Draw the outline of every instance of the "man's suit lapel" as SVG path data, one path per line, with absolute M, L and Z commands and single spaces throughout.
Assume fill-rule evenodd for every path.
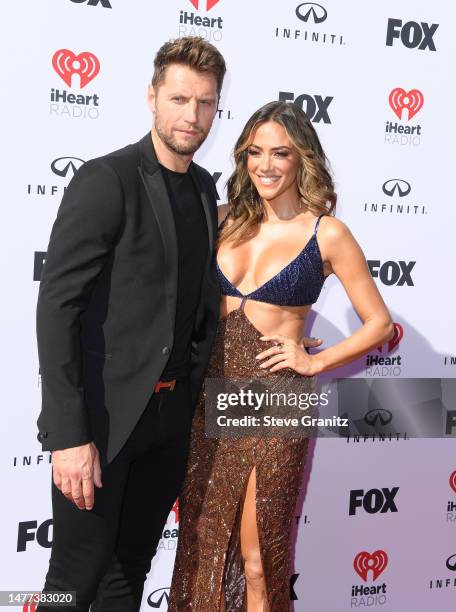
M 153 145 L 150 132 L 139 141 L 140 153 L 140 165 L 138 169 L 144 184 L 149 201 L 157 221 L 161 235 L 165 257 L 165 275 L 167 302 L 171 319 L 174 323 L 176 304 L 178 264 L 177 238 L 174 220 L 167 190 Z M 199 191 L 205 214 L 207 224 L 209 249 L 205 274 L 208 274 L 213 255 L 215 242 L 216 226 L 214 207 L 210 202 L 211 197 L 206 190 L 193 163 L 189 169 L 192 178 Z
M 148 198 L 158 224 L 163 244 L 165 265 L 164 270 L 164 275 L 166 286 L 166 293 L 168 308 L 171 320 L 174 324 L 176 306 L 178 269 L 178 262 L 177 239 L 173 214 L 166 186 L 154 149 L 150 132 L 139 143 L 141 154 L 141 164 L 138 169 L 144 184 Z
M 209 244 L 208 262 L 211 261 L 214 247 L 214 240 L 215 228 L 212 210 L 214 209 L 210 205 L 209 196 L 206 191 L 196 172 L 195 166 L 191 163 L 189 170 L 192 178 L 199 191 L 205 214 L 206 218 L 208 232 Z

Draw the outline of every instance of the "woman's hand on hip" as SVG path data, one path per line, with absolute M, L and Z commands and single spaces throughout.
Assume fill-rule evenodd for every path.
M 285 368 L 290 368 L 304 376 L 312 376 L 316 374 L 318 370 L 314 356 L 307 353 L 306 348 L 321 345 L 321 339 L 305 338 L 298 343 L 291 339 L 281 335 L 270 335 L 268 336 L 262 336 L 260 339 L 265 342 L 267 341 L 274 342 L 273 346 L 260 353 L 256 357 L 257 360 L 267 359 L 261 363 L 260 368 L 266 369 L 270 372 L 275 372 Z

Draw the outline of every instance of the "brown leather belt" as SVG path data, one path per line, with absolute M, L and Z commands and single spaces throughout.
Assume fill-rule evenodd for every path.
M 162 388 L 166 388 L 170 390 L 168 391 L 173 391 L 175 387 L 176 381 L 176 379 L 173 379 L 169 381 L 163 381 L 159 380 L 155 385 L 154 389 L 154 393 L 159 393 Z

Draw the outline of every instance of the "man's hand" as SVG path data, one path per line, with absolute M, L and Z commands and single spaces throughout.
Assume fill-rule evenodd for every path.
M 98 451 L 94 443 L 90 442 L 81 446 L 60 450 L 52 451 L 53 478 L 55 484 L 67 499 L 75 503 L 79 509 L 92 510 L 94 503 L 94 485 L 98 487 L 102 487 L 101 476 L 101 469 L 99 455 Z

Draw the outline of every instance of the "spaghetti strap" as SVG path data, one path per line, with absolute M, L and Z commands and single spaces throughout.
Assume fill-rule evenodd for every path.
M 315 225 L 314 232 L 314 234 L 316 234 L 318 229 L 319 224 L 322 217 L 325 216 L 326 213 L 324 213 L 319 216 L 317 221 Z

